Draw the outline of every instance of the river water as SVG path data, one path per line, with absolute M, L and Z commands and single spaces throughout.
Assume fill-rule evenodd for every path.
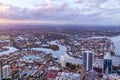
M 59 50 L 58 51 L 50 50 L 52 49 L 40 48 L 31 48 L 34 50 L 43 51 L 47 53 L 51 53 L 55 56 L 59 58 L 59 62 L 61 60 L 61 56 L 64 56 L 65 60 L 65 62 L 70 62 L 76 64 L 81 64 L 82 62 L 82 60 L 81 59 L 77 59 L 69 56 L 67 53 L 67 48 L 66 47 L 62 45 L 57 43 L 57 41 L 52 41 L 48 43 L 53 45 L 54 44 L 59 46 Z
M 115 54 L 120 55 L 120 36 L 115 36 L 117 37 L 112 37 L 110 38 L 114 44 L 115 48 Z M 113 57 L 112 62 L 113 60 L 113 65 L 119 65 L 120 63 L 120 57 Z
M 47 53 L 51 53 L 59 58 L 59 60 L 60 62 L 61 56 L 64 56 L 65 60 L 65 62 L 70 62 L 76 64 L 82 64 L 83 61 L 81 59 L 77 59 L 69 56 L 67 53 L 67 48 L 66 47 L 62 45 L 57 43 L 57 41 L 52 41 L 48 43 L 50 44 L 54 44 L 59 46 L 59 50 L 57 51 L 51 50 L 53 49 L 41 48 L 31 48 L 34 50 L 43 51 Z M 120 36 L 116 36 L 114 37 L 109 37 L 112 41 L 114 43 L 115 49 L 115 53 L 119 55 L 120 55 Z M 18 49 L 11 47 L 10 46 L 8 51 L 6 51 L 0 52 L 0 55 L 4 54 L 8 54 L 12 52 L 14 52 Z M 113 58 L 113 65 L 117 65 L 120 64 L 120 58 L 114 57 Z M 102 65 L 102 61 L 104 60 L 100 60 L 100 61 Z
M 0 55 L 10 55 L 8 54 L 16 51 L 19 50 L 13 47 L 7 47 L 9 46 L 5 47 L 9 49 L 9 50 L 1 52 L 0 51 Z
M 70 62 L 76 64 L 82 64 L 83 61 L 81 59 L 77 59 L 69 56 L 67 53 L 67 48 L 64 46 L 59 44 L 55 41 L 51 41 L 50 44 L 54 44 L 59 46 L 59 50 L 58 51 L 54 51 L 50 49 L 42 48 L 33 48 L 33 50 L 45 51 L 47 53 L 51 53 L 56 56 L 59 57 L 60 60 L 61 56 L 64 56 L 66 62 Z M 114 44 L 115 48 L 115 53 L 119 55 L 120 53 L 120 36 L 115 36 L 117 37 L 107 37 L 111 39 Z M 113 57 L 113 61 L 112 59 L 113 63 L 113 65 L 117 65 L 120 64 L 120 58 L 116 57 Z M 99 61 L 102 65 L 103 61 L 104 60 L 99 60 L 98 63 Z M 100 37 L 95 37 L 98 38 Z M 101 36 L 100 38 L 102 38 Z
M 113 37 L 106 37 L 110 39 L 111 39 L 111 40 L 114 44 L 115 48 L 114 52 L 116 53 L 114 54 L 120 55 L 120 36 L 117 36 Z M 120 63 L 120 57 L 112 57 L 112 64 L 118 66 Z M 103 60 L 101 59 L 100 59 L 95 62 L 101 64 L 102 67 L 103 64 Z M 104 38 L 102 37 L 96 37 L 97 38 Z M 95 37 L 94 37 L 94 38 L 95 38 Z

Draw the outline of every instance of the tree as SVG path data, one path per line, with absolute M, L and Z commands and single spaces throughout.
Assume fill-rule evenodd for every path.
M 70 67 L 70 63 L 67 62 L 66 65 L 66 67 Z

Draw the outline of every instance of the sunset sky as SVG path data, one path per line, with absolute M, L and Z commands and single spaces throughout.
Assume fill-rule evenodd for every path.
M 0 23 L 23 23 L 40 24 L 46 24 L 50 23 L 55 24 L 76 24 L 93 25 L 120 25 L 120 0 L 0 0 Z

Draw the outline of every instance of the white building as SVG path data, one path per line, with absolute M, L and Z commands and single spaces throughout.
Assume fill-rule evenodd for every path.
M 62 67 L 66 67 L 65 57 L 63 56 L 61 56 L 61 65 Z
M 112 51 L 116 50 L 115 49 L 115 47 L 113 43 L 110 45 L 110 46 L 109 50 Z
M 10 65 L 4 65 L 3 68 L 3 78 L 5 78 L 6 79 L 11 77 L 11 74 Z
M 93 69 L 93 63 L 94 57 L 94 53 L 90 51 L 84 51 L 82 52 L 83 56 L 83 69 L 86 71 L 92 71 Z
M 107 59 L 112 60 L 112 57 L 110 52 L 105 52 L 104 59 Z
M 104 73 L 103 78 L 102 80 L 120 80 L 120 76 L 116 74 L 105 75 Z
M 104 63 L 104 67 L 103 70 L 104 68 L 104 73 L 108 73 L 111 74 L 112 72 L 112 56 L 110 52 L 105 52 L 104 58 L 104 62 L 103 65 Z
M 108 79 L 113 80 L 120 80 L 120 76 L 116 74 L 111 74 L 107 76 L 110 78 Z
M 55 80 L 80 80 L 80 74 L 72 73 L 60 72 L 59 71 L 58 75 Z

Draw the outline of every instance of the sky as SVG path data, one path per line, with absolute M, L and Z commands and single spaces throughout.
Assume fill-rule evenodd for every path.
M 120 25 L 120 0 L 0 0 L 0 22 L 1 24 L 10 23 L 17 23 L 39 24 L 74 24 L 91 25 Z

